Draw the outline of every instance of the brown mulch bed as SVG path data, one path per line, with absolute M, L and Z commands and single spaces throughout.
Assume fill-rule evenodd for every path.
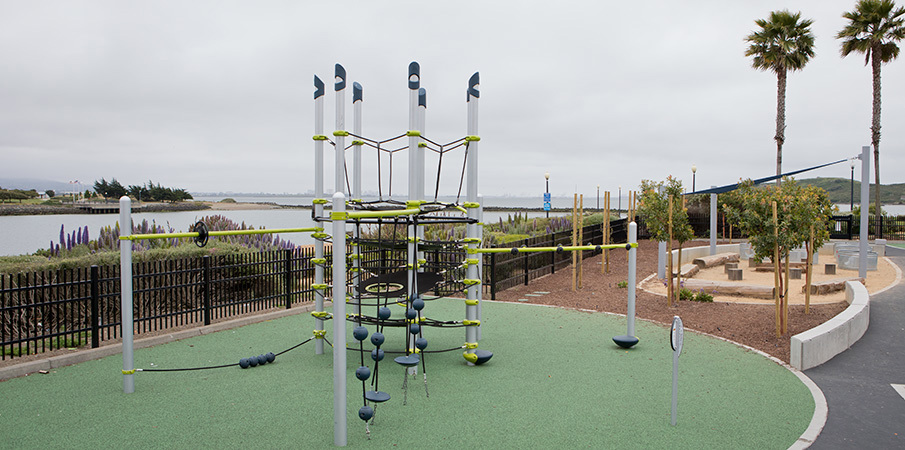
M 760 350 L 788 363 L 790 356 L 790 337 L 825 322 L 846 308 L 845 302 L 823 305 L 811 305 L 809 314 L 805 315 L 803 306 L 790 306 L 789 333 L 779 338 L 775 334 L 775 310 L 772 304 L 764 305 L 729 303 L 706 303 L 683 301 L 676 306 L 668 307 L 665 297 L 636 289 L 636 317 L 669 324 L 676 315 L 680 316 L 686 328 L 711 334 L 735 341 Z M 627 280 L 627 252 L 620 250 L 611 250 L 609 260 L 609 274 L 601 274 L 601 255 L 585 259 L 583 265 L 582 289 L 572 291 L 572 271 L 570 267 L 531 281 L 528 286 L 521 285 L 495 294 L 497 300 L 515 302 L 522 298 L 534 303 L 625 314 L 627 307 L 627 289 L 616 286 L 619 282 Z M 656 272 L 657 260 L 657 243 L 653 241 L 640 241 L 637 255 L 637 282 Z M 550 293 L 537 297 L 524 295 L 538 291 Z M 685 243 L 686 248 L 708 243 Z

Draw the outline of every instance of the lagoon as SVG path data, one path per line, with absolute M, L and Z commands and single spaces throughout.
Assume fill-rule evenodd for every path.
M 102 226 L 115 226 L 119 219 L 119 214 L 74 214 L 61 215 L 0 216 L 0 256 L 30 254 L 40 249 L 47 249 L 51 241 L 59 244 L 60 228 L 68 233 L 88 225 L 90 239 L 96 239 Z M 186 231 L 197 221 L 205 216 L 222 215 L 237 223 L 241 223 L 258 228 L 264 227 L 270 229 L 281 228 L 314 227 L 310 209 L 292 208 L 288 209 L 273 209 L 218 211 L 209 210 L 195 211 L 143 213 L 132 214 L 132 221 L 139 224 L 143 219 L 177 231 Z M 311 205 L 311 197 L 232 197 L 239 202 L 270 202 L 285 205 Z M 500 197 L 487 204 L 504 207 L 536 207 L 540 200 L 515 197 Z M 281 240 L 287 240 L 298 245 L 307 245 L 315 242 L 308 233 L 293 233 L 280 236 Z M 486 211 L 484 218 L 485 222 L 497 221 L 502 217 L 504 221 L 513 211 Z M 540 211 L 526 212 L 529 218 L 544 217 L 545 213 Z M 200 197 L 196 200 L 218 201 L 224 197 Z M 512 199 L 507 201 L 499 199 Z

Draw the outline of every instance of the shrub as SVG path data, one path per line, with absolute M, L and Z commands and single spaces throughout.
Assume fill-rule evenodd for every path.
M 707 293 L 702 290 L 695 295 L 693 299 L 694 301 L 703 302 L 713 302 L 713 297 L 712 295 Z
M 682 287 L 679 291 L 679 299 L 682 300 L 693 300 L 695 299 L 695 295 L 690 289 Z

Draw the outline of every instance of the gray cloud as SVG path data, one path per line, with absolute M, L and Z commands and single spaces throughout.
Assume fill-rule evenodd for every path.
M 637 187 L 641 179 L 661 179 L 672 173 L 690 183 L 692 162 L 698 166 L 697 186 L 734 182 L 740 177 L 763 177 L 775 172 L 775 75 L 751 70 L 743 39 L 771 9 L 759 4 L 698 0 L 687 2 L 656 2 L 641 9 L 629 3 L 587 2 L 276 2 L 257 4 L 238 2 L 3 2 L 0 23 L 0 138 L 4 175 L 62 180 L 116 178 L 128 184 L 151 180 L 192 190 L 302 192 L 313 188 L 313 74 L 327 82 L 325 130 L 333 131 L 332 69 L 337 61 L 365 88 L 364 133 L 373 138 L 393 137 L 407 129 L 406 69 L 411 60 L 419 61 L 428 98 L 427 135 L 440 142 L 451 141 L 465 134 L 465 87 L 470 74 L 481 71 L 481 191 L 486 194 L 537 194 L 543 189 L 543 172 L 551 172 L 551 187 L 558 194 Z M 790 1 L 775 7 L 796 10 L 815 20 L 817 56 L 804 70 L 789 77 L 784 168 L 792 170 L 854 155 L 870 141 L 870 71 L 858 56 L 840 59 L 834 34 L 845 24 L 840 13 L 853 7 L 854 1 L 822 2 Z M 881 144 L 882 181 L 905 182 L 899 167 L 905 166 L 905 106 L 897 100 L 905 95 L 905 61 L 896 61 L 883 67 L 883 140 Z M 442 190 L 455 192 L 462 154 L 444 156 Z M 405 190 L 405 156 L 396 157 L 394 190 Z M 815 176 L 848 176 L 848 165 L 814 171 Z M 365 188 L 376 190 L 376 168 L 365 167 Z M 332 187 L 332 152 L 327 153 L 327 186 Z M 351 93 L 345 123 L 351 128 Z

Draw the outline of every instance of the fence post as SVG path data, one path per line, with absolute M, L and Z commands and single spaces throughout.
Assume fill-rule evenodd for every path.
M 91 296 L 90 303 L 90 323 L 92 339 L 92 348 L 98 348 L 99 346 L 99 291 L 99 267 L 93 264 L 90 268 L 90 292 Z
M 550 263 L 551 261 L 551 274 L 555 273 L 556 257 L 556 252 L 550 252 L 551 258 Z M 556 247 L 556 232 L 551 233 L 551 247 Z
M 204 325 L 210 325 L 211 321 L 211 273 L 210 256 L 206 254 L 203 258 L 203 317 Z
M 497 288 L 496 283 L 496 253 L 491 253 L 490 255 L 491 259 L 490 263 L 491 267 L 490 275 L 491 295 L 491 300 L 496 300 L 496 292 Z
M 523 253 L 524 257 L 524 285 L 528 286 L 529 282 L 529 263 L 528 259 L 529 253 Z
M 284 249 L 285 272 L 284 283 L 286 309 L 291 309 L 291 287 L 292 283 L 291 258 L 291 250 L 287 249 Z

